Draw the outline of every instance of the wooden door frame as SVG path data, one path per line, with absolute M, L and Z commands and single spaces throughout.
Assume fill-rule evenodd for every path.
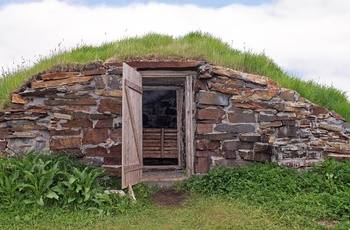
M 185 150 L 186 158 L 185 156 L 186 166 L 186 173 L 188 177 L 194 174 L 194 149 L 195 151 L 194 144 L 194 113 L 193 108 L 194 99 L 193 82 L 197 73 L 196 71 L 140 71 L 142 78 L 153 78 L 157 79 L 157 78 L 165 80 L 166 79 L 172 78 L 172 79 L 176 78 L 183 83 L 184 97 L 184 102 L 185 106 L 184 110 L 185 117 L 185 121 L 183 125 L 185 125 Z M 149 86 L 143 86 L 144 88 Z M 176 87 L 175 85 L 170 87 Z
M 193 102 L 194 104 L 193 95 L 193 75 L 188 75 L 187 77 L 186 75 L 185 86 L 185 115 L 186 141 L 186 168 L 187 176 L 189 177 L 194 174 L 194 128 L 193 123 L 194 125 L 193 118 L 194 120 L 193 107 Z

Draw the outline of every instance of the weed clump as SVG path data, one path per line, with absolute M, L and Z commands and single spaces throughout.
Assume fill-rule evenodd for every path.
M 131 204 L 127 196 L 121 197 L 117 194 L 104 195 L 104 188 L 98 183 L 97 178 L 105 175 L 104 169 L 85 165 L 76 162 L 70 157 L 62 155 L 45 155 L 44 153 L 36 154 L 31 152 L 20 158 L 0 158 L 0 201 L 1 205 L 0 209 L 4 211 L 10 211 L 19 210 L 25 208 L 39 209 L 53 207 L 74 210 L 86 210 L 95 212 L 99 214 L 103 214 L 124 212 Z

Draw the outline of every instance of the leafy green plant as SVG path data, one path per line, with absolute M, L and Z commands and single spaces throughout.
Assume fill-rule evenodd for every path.
M 20 171 L 17 169 L 12 169 L 13 165 L 12 165 L 11 161 L 6 160 L 2 159 L 2 161 L 0 165 L 0 199 L 4 201 L 14 201 L 17 199 L 21 200 L 21 194 L 16 194 L 19 189 L 19 185 L 17 182 L 20 178 Z
M 29 170 L 23 170 L 24 178 L 24 182 L 19 183 L 19 191 L 26 193 L 31 193 L 26 195 L 32 199 L 26 199 L 23 201 L 27 204 L 32 203 L 35 201 L 38 205 L 43 206 L 44 204 L 44 198 L 53 199 L 58 200 L 58 195 L 54 192 L 50 186 L 53 182 L 53 179 L 55 175 L 59 170 L 58 166 L 58 162 L 48 168 L 46 166 L 53 162 L 49 162 L 51 161 L 45 162 L 40 160 Z
M 104 200 L 111 204 L 111 202 L 106 195 L 105 197 L 101 192 L 101 188 L 94 184 L 95 180 L 98 176 L 104 175 L 104 170 L 100 168 L 91 169 L 90 167 L 86 167 L 81 171 L 77 168 L 73 168 L 72 172 L 60 172 L 65 176 L 65 180 L 59 181 L 57 185 L 52 188 L 59 196 L 63 205 L 74 203 L 77 207 L 82 208 L 85 203 L 89 202 L 94 201 L 98 204 L 102 204 L 100 200 Z
M 105 175 L 104 169 L 83 165 L 73 160 L 69 157 L 61 155 L 50 155 L 42 153 L 37 154 L 31 152 L 20 158 L 0 158 L 0 202 L 11 208 L 25 205 L 29 207 L 39 207 L 55 205 L 59 207 L 91 210 L 101 214 L 106 212 L 111 213 L 123 211 L 129 206 L 129 200 L 125 198 L 120 198 L 116 195 L 109 196 L 103 193 L 103 189 L 97 182 L 97 178 Z

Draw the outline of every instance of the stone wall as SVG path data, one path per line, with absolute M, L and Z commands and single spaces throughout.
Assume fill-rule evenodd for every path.
M 208 171 L 210 167 L 217 165 L 239 165 L 254 161 L 260 162 L 273 161 L 288 167 L 308 167 L 328 157 L 346 159 L 350 157 L 350 148 L 349 139 L 350 125 L 340 116 L 303 98 L 295 91 L 283 88 L 268 78 L 221 67 L 206 64 L 195 68 L 199 71 L 194 83 L 196 111 L 195 112 L 195 173 L 202 173 Z M 10 156 L 19 155 L 31 150 L 40 151 L 50 151 L 58 153 L 68 153 L 82 158 L 85 162 L 96 165 L 121 165 L 121 141 L 122 71 L 120 67 L 95 63 L 82 67 L 73 67 L 64 70 L 38 73 L 12 95 L 12 103 L 8 108 L 0 112 L 0 155 Z
M 221 67 L 208 65 L 200 67 L 200 74 L 196 83 L 196 102 L 197 106 L 196 117 L 196 172 L 200 173 L 205 172 L 211 167 L 217 165 L 239 165 L 251 161 L 264 162 L 277 161 L 279 165 L 298 168 L 311 166 L 316 162 L 323 161 L 325 157 L 333 157 L 339 159 L 346 159 L 350 157 L 350 150 L 349 139 L 350 127 L 341 116 L 322 107 L 318 106 L 303 98 L 295 91 L 283 88 L 279 85 L 266 77 L 249 74 Z
M 121 99 L 122 95 L 121 82 L 122 68 L 108 68 L 98 65 L 93 65 L 91 71 L 88 66 L 76 71 L 48 73 L 41 73 L 35 76 L 16 92 L 12 93 L 12 103 L 9 108 L 4 111 L 0 112 L 0 151 L 2 155 L 12 156 L 22 154 L 31 150 L 40 151 L 52 151 L 58 153 L 67 153 L 83 158 L 85 162 L 98 166 L 114 164 L 121 165 Z

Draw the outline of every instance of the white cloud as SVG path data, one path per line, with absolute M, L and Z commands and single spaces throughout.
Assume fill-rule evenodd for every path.
M 75 5 L 55 0 L 47 0 L 40 2 L 8 5 L 0 9 L 0 66 L 11 69 L 14 61 L 16 65 L 21 63 L 21 57 L 35 61 L 38 55 L 47 55 L 61 43 L 61 47 L 71 48 L 82 41 L 87 44 L 99 44 L 106 41 L 112 41 L 128 36 L 143 35 L 149 32 L 156 32 L 179 36 L 195 30 L 202 30 L 222 39 L 238 49 L 250 49 L 255 52 L 264 52 L 286 70 L 297 73 L 305 79 L 315 79 L 321 83 L 332 84 L 336 87 L 345 91 L 350 91 L 350 77 L 346 68 L 350 65 L 350 32 L 347 28 L 347 24 L 350 20 L 350 1 L 346 0 L 279 0 L 272 3 L 256 6 L 247 6 L 236 4 L 218 9 L 202 8 L 192 5 L 179 6 L 155 3 L 143 4 L 135 4 L 123 7 L 112 7 L 102 6 L 90 7 Z

